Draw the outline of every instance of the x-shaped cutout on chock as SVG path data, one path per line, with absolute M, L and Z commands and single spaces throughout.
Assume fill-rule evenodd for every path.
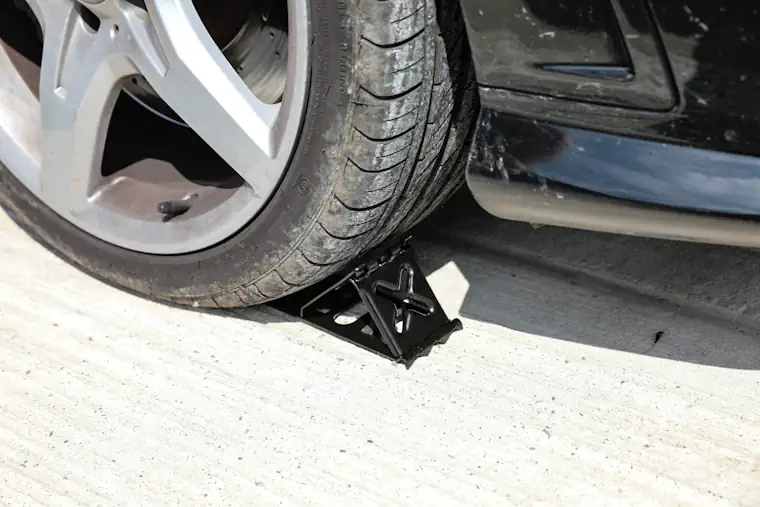
M 381 280 L 376 282 L 374 286 L 374 290 L 376 294 L 387 299 L 393 303 L 396 310 L 396 323 L 401 322 L 403 327 L 397 332 L 406 332 L 410 327 L 413 313 L 426 317 L 435 312 L 435 303 L 429 299 L 415 292 L 415 271 L 413 267 L 407 264 L 403 264 L 399 270 L 399 278 L 396 286 L 388 282 Z

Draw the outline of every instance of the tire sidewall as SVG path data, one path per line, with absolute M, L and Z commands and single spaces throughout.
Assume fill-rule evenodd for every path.
M 120 248 L 102 241 L 73 226 L 44 205 L 0 164 L 0 204 L 17 223 L 55 253 L 100 279 L 132 290 L 162 298 L 203 296 L 232 291 L 266 274 L 299 245 L 301 238 L 309 230 L 327 202 L 345 159 L 342 149 L 346 126 L 350 124 L 350 87 L 355 35 L 347 2 L 343 0 L 310 0 L 311 71 L 301 135 L 290 163 L 277 189 L 261 212 L 244 228 L 221 244 L 195 253 L 180 255 L 148 255 Z

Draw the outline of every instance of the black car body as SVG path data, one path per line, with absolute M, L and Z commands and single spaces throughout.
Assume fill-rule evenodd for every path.
M 739 245 L 759 246 L 760 172 L 760 104 L 757 100 L 760 80 L 760 7 L 754 2 L 611 0 L 583 0 L 556 2 L 541 0 L 461 0 L 481 98 L 481 109 L 467 171 L 468 184 L 482 207 L 503 218 L 615 232 Z

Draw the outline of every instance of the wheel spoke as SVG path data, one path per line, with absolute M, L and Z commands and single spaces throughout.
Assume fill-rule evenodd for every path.
M 270 188 L 272 180 L 278 178 L 279 174 L 270 162 L 277 157 L 278 145 L 274 126 L 280 106 L 263 103 L 246 87 L 209 35 L 190 0 L 146 0 L 151 21 L 160 45 L 160 54 L 166 66 L 165 73 L 155 63 L 156 50 L 148 32 L 135 40 L 145 42 L 141 48 L 142 55 L 135 56 L 135 62 L 142 74 L 164 101 L 249 184 L 253 191 Z
M 135 68 L 125 56 L 119 43 L 118 25 L 102 23 L 97 33 L 87 27 L 72 2 L 40 2 L 44 33 L 44 39 L 40 91 L 40 100 L 42 119 L 42 166 L 40 178 L 40 193 L 55 210 L 74 212 L 84 207 L 100 176 L 103 148 L 112 110 L 120 89 L 119 83 L 122 78 L 135 72 Z

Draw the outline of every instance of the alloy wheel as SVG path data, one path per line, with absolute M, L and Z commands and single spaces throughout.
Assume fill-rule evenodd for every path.
M 179 254 L 200 250 L 221 242 L 251 221 L 271 196 L 288 166 L 300 129 L 309 77 L 308 10 L 306 0 L 255 2 L 232 0 L 213 2 L 198 0 L 25 0 L 43 35 L 40 62 L 30 61 L 0 33 L 0 159 L 35 196 L 69 222 L 104 241 L 120 247 L 151 254 Z M 158 151 L 180 153 L 173 158 L 147 156 L 144 160 L 122 157 L 126 162 L 108 165 L 110 144 L 115 152 L 149 143 L 144 141 L 122 141 L 121 135 L 150 131 L 150 141 L 162 146 Z M 181 160 L 185 153 L 185 170 L 170 160 Z M 280 27 L 271 23 L 280 18 Z

